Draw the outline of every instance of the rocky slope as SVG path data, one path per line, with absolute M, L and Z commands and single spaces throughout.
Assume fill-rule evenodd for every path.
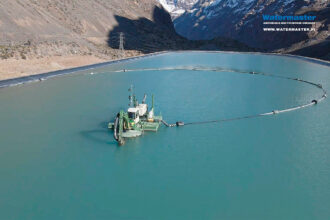
M 126 55 L 132 55 L 163 50 L 188 49 L 197 49 L 211 46 L 217 49 L 246 50 L 246 46 L 236 41 L 225 40 L 201 41 L 191 42 L 176 33 L 169 13 L 155 0 L 45 0 L 41 1 L 35 0 L 1 0 L 0 5 L 0 58 L 5 59 L 11 58 L 22 59 L 40 58 L 52 56 L 91 55 L 106 59 L 113 59 L 118 57 L 119 39 L 119 33 L 123 32 L 125 36 L 125 43 Z M 174 1 L 179 5 L 185 1 Z
M 319 0 L 199 0 L 194 6 L 178 17 L 174 21 L 176 31 L 181 35 L 191 39 L 210 39 L 219 36 L 236 39 L 252 47 L 274 51 L 287 52 L 329 59 L 329 20 L 330 16 L 329 1 Z M 267 32 L 263 31 L 263 25 L 262 14 L 279 15 L 298 15 L 305 14 L 317 16 L 316 31 L 310 32 Z M 313 52 L 308 52 L 310 47 L 314 48 Z
M 157 0 L 47 0 L 40 1 L 35 0 L 0 0 L 0 80 L 68 68 L 95 63 L 118 58 L 122 58 L 123 54 L 119 50 L 119 34 L 124 32 L 124 38 L 125 57 L 165 50 L 201 49 L 224 50 L 241 50 L 248 51 L 252 49 L 237 41 L 223 38 L 205 41 L 189 41 L 176 33 L 170 15 Z M 184 1 L 175 1 L 179 5 Z
M 153 22 L 154 20 L 154 9 L 160 6 L 153 0 L 81 0 L 49 0 L 45 1 L 29 0 L 1 0 L 0 5 L 0 54 L 2 58 L 8 58 L 12 57 L 21 58 L 53 56 L 74 55 L 83 55 L 94 54 L 101 57 L 116 57 L 116 52 L 108 47 L 108 41 L 109 33 L 119 25 L 116 15 L 122 16 L 130 20 L 134 20 L 142 17 Z

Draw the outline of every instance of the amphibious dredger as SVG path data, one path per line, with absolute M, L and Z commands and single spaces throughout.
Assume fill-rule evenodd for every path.
M 150 111 L 148 110 L 148 106 L 146 103 L 146 99 L 147 97 L 145 93 L 143 100 L 141 104 L 139 104 L 133 91 L 133 86 L 131 86 L 129 90 L 131 93 L 129 96 L 129 107 L 126 112 L 122 109 L 117 115 L 114 122 L 110 122 L 108 125 L 108 129 L 113 129 L 114 133 L 114 138 L 118 141 L 119 145 L 123 145 L 125 142 L 125 138 L 131 138 L 139 136 L 145 131 L 157 131 L 162 121 L 162 116 L 158 116 L 154 115 L 154 98 L 152 94 L 152 105 Z

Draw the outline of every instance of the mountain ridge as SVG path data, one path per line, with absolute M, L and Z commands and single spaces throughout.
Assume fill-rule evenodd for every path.
M 329 50 L 329 35 L 330 19 L 329 4 L 321 0 L 296 1 L 292 0 L 280 0 L 276 1 L 272 0 L 199 0 L 194 6 L 188 9 L 181 15 L 174 18 L 173 20 L 176 31 L 181 35 L 191 40 L 212 39 L 215 37 L 225 37 L 237 40 L 246 44 L 251 47 L 271 52 L 292 53 L 307 56 L 311 56 L 329 60 L 330 59 Z M 296 15 L 307 14 L 317 16 L 317 21 L 315 27 L 316 31 L 312 32 L 264 32 L 262 16 L 263 13 L 277 15 Z M 317 50 L 313 50 L 313 52 L 309 52 L 305 49 L 304 53 L 300 53 L 303 48 L 307 48 L 317 44 L 324 45 Z

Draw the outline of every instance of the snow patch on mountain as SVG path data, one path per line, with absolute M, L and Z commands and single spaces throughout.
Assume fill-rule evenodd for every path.
M 171 14 L 172 18 L 175 18 L 183 14 L 189 10 L 193 8 L 193 6 L 200 0 L 158 0 L 159 4 L 160 2 L 164 8 Z
M 176 7 L 175 6 L 173 1 L 163 0 L 158 0 L 159 2 L 160 3 L 161 3 L 164 8 L 165 9 L 169 12 L 171 13 Z

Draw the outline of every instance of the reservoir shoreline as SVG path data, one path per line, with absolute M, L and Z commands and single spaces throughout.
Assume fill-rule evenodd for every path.
M 12 78 L 3 80 L 0 80 L 0 89 L 2 88 L 14 86 L 29 83 L 43 81 L 57 76 L 61 76 L 70 74 L 79 71 L 94 69 L 95 68 L 128 61 L 133 60 L 150 57 L 168 53 L 183 53 L 187 52 L 204 53 L 232 53 L 253 54 L 260 55 L 281 56 L 288 57 L 298 59 L 317 64 L 324 65 L 330 67 L 330 61 L 327 61 L 314 58 L 306 57 L 297 55 L 274 53 L 250 52 L 225 51 L 207 51 L 185 50 L 179 50 L 177 51 L 164 51 L 135 56 L 127 58 L 108 61 L 89 65 L 59 70 L 48 72 L 32 75 L 25 76 L 16 78 Z

